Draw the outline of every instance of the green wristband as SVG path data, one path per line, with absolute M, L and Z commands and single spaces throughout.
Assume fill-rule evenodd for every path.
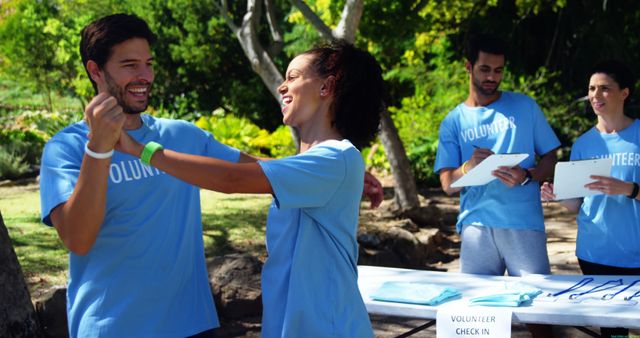
M 151 166 L 151 159 L 154 153 L 158 151 L 163 149 L 163 146 L 161 144 L 151 141 L 153 142 L 148 142 L 145 146 L 140 156 L 141 162 L 147 166 Z

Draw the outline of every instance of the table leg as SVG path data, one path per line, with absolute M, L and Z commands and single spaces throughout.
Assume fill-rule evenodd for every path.
M 584 327 L 576 326 L 573 327 L 580 331 L 592 337 L 598 338 L 602 336 L 601 335 L 595 332 Z
M 408 337 L 418 332 L 428 328 L 435 324 L 436 322 L 436 320 L 432 320 L 428 322 L 407 332 L 400 335 L 394 338 L 403 338 Z

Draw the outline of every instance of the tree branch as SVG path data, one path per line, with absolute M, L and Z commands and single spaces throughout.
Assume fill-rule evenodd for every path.
M 355 43 L 355 38 L 364 7 L 364 3 L 363 0 L 347 0 L 343 8 L 341 19 L 337 26 L 333 31 L 333 36 L 343 39 L 351 43 Z
M 332 31 L 320 18 L 304 1 L 298 0 L 291 0 L 292 5 L 299 9 L 303 15 L 306 19 L 325 39 L 330 40 L 335 38 Z
M 258 34 L 256 28 L 259 17 L 255 14 L 259 13 L 260 0 L 247 0 L 247 12 L 244 16 L 240 29 L 236 32 L 236 36 L 241 45 L 243 50 L 249 61 L 253 70 L 259 75 L 275 99 L 280 101 L 280 95 L 277 90 L 278 86 L 283 82 L 283 78 L 270 56 L 261 45 L 258 39 Z
M 277 23 L 277 22 L 273 7 L 273 0 L 264 0 L 264 4 L 266 8 L 266 16 L 269 27 L 273 41 L 269 48 L 269 53 L 272 57 L 276 56 L 281 53 L 284 45 L 283 39 L 283 35 Z
M 220 0 L 220 3 L 214 2 L 213 3 L 213 4 L 218 10 L 225 20 L 225 21 L 231 30 L 236 34 L 238 33 L 239 29 L 239 27 L 235 24 L 233 20 L 229 15 L 228 5 L 227 0 Z

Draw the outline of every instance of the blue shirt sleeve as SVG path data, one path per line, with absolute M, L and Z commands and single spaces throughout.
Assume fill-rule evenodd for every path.
M 212 157 L 223 160 L 231 162 L 238 162 L 240 158 L 240 150 L 227 145 L 223 144 L 216 140 L 214 136 L 211 133 L 205 132 L 207 134 L 207 140 L 206 144 L 205 149 L 206 156 Z
M 461 147 L 458 138 L 455 124 L 456 120 L 452 115 L 456 113 L 454 109 L 442 122 L 439 131 L 439 142 L 436 155 L 435 166 L 435 172 L 437 173 L 444 168 L 456 168 L 460 166 L 462 161 Z
M 336 148 L 317 145 L 304 153 L 276 160 L 258 162 L 261 166 L 272 187 L 276 203 L 279 208 L 303 208 L 320 207 L 329 202 L 345 179 L 346 171 L 346 156 L 360 156 L 356 149 L 344 152 Z
M 84 153 L 84 144 L 81 140 L 77 140 L 78 145 L 58 138 L 52 140 L 45 145 L 41 162 L 40 174 L 41 216 L 42 222 L 50 226 L 53 226 L 50 219 L 50 213 L 56 206 L 67 201 L 71 195 L 77 182 Z
M 535 146 L 535 152 L 539 155 L 543 155 L 555 149 L 560 146 L 560 142 L 548 122 L 544 114 L 537 103 L 532 98 L 531 100 L 534 124 Z

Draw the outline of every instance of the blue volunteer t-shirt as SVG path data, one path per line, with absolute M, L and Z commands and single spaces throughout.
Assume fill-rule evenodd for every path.
M 578 233 L 576 242 L 576 254 L 578 258 L 594 263 L 625 268 L 640 268 L 640 202 L 630 199 L 623 195 L 606 195 L 602 194 L 584 197 L 577 219 L 578 227 Z M 579 160 L 599 158 L 612 158 L 612 165 L 611 176 L 627 182 L 640 182 L 640 120 L 635 120 L 629 127 L 616 133 L 602 133 L 594 127 L 577 139 L 572 148 L 571 155 L 571 160 Z
M 458 168 L 473 155 L 474 147 L 491 149 L 495 154 L 526 153 L 530 156 L 519 165 L 525 168 L 535 167 L 535 156 L 544 154 L 558 147 L 560 143 L 536 102 L 523 94 L 503 91 L 499 99 L 485 107 L 470 107 L 462 103 L 452 110 L 441 123 L 439 135 L 439 144 L 435 164 L 435 171 L 439 172 L 442 168 Z M 462 225 L 470 224 L 490 227 L 544 231 L 544 224 L 538 184 L 529 184 L 510 188 L 497 179 L 485 185 L 468 187 L 463 188 L 461 192 L 460 213 L 458 217 L 457 228 L 460 232 Z
M 299 155 L 260 163 L 274 191 L 274 201 L 271 206 L 267 222 L 267 242 L 268 258 L 263 269 L 262 281 L 264 306 L 262 328 L 262 337 L 374 337 L 369 318 L 357 285 L 357 260 L 358 248 L 356 240 L 359 207 L 363 188 L 364 164 L 360 153 L 348 140 L 338 141 L 331 140 L 319 144 Z
M 87 255 L 82 256 L 70 253 L 67 305 L 70 336 L 77 337 L 183 337 L 219 326 L 207 276 L 203 246 L 199 189 L 183 182 L 155 168 L 143 165 L 139 159 L 116 151 L 110 165 L 105 218 L 95 243 Z M 51 226 L 50 213 L 52 209 L 68 200 L 78 179 L 88 131 L 86 123 L 80 122 L 66 128 L 52 138 L 45 146 L 41 169 L 41 209 L 43 222 Z M 155 118 L 142 114 L 143 127 L 127 132 L 142 144 L 155 140 L 170 150 L 213 157 L 234 162 L 239 159 L 239 151 L 218 143 L 212 135 L 187 122 Z

